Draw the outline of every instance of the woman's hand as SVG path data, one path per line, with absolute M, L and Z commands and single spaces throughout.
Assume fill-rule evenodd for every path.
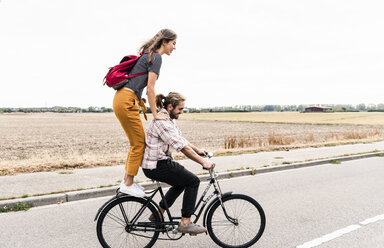
M 158 114 L 154 115 L 154 118 L 157 120 L 169 120 L 169 117 L 166 115 L 162 113 L 156 113 Z

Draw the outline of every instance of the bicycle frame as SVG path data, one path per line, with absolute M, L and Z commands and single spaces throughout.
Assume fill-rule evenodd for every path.
M 194 215 L 196 217 L 194 221 L 195 224 L 199 219 L 205 207 L 212 198 L 215 194 L 216 195 L 218 200 L 220 200 L 222 207 L 223 205 L 221 200 L 224 195 L 226 196 L 231 194 L 233 192 L 228 192 L 224 194 L 223 194 L 217 180 L 216 174 L 212 168 L 210 171 L 209 169 L 211 179 L 195 207 L 193 216 Z M 204 199 L 207 193 L 211 186 L 212 185 L 214 186 L 214 190 L 208 197 Z M 215 199 L 209 206 L 206 211 L 204 215 L 205 217 L 212 204 L 217 201 Z M 203 203 L 197 215 L 196 216 L 196 212 L 202 202 L 204 202 Z
M 148 245 L 151 246 L 158 240 L 170 240 L 175 241 L 185 236 L 185 233 L 178 232 L 178 226 L 182 217 L 172 216 L 170 209 L 165 200 L 165 196 L 160 182 L 156 182 L 155 186 L 152 191 L 146 192 L 147 196 L 140 198 L 121 193 L 119 193 L 119 189 L 116 190 L 116 195 L 103 204 L 96 215 L 98 239 L 103 246 L 109 247 L 105 237 L 114 240 L 114 236 L 110 236 L 110 233 L 119 232 L 125 233 L 120 242 L 128 239 L 136 240 L 140 237 L 150 239 Z M 197 223 L 203 214 L 203 226 L 207 228 L 206 234 L 210 236 L 215 243 L 223 247 L 232 247 L 233 242 L 226 237 L 222 237 L 222 225 L 225 231 L 239 230 L 236 240 L 243 240 L 238 247 L 247 247 L 256 243 L 263 233 L 265 226 L 265 215 L 263 210 L 259 203 L 250 196 L 239 194 L 232 194 L 232 192 L 223 193 L 220 187 L 218 177 L 212 168 L 209 173 L 208 183 L 198 200 L 196 205 L 193 210 L 193 217 L 192 222 Z M 245 201 L 246 210 L 250 205 L 252 214 L 251 216 L 240 214 L 236 210 L 239 201 Z M 164 204 L 165 212 L 161 214 L 159 205 L 153 200 L 158 192 Z M 250 229 L 246 225 L 261 224 L 250 234 L 255 236 L 242 235 L 243 232 L 248 233 Z M 109 223 L 115 221 L 115 228 L 103 223 Z M 159 237 L 160 232 L 168 237 Z M 107 216 L 111 219 L 107 222 L 104 221 Z M 108 231 L 103 231 L 106 226 Z M 213 192 L 210 191 L 213 184 Z M 213 157 L 207 154 L 209 158 Z M 226 223 L 224 226 L 220 223 Z M 244 207 L 241 211 L 243 214 Z
M 148 231 L 156 231 L 165 232 L 171 226 L 173 230 L 177 226 L 181 217 L 173 217 L 165 200 L 165 196 L 161 186 L 159 182 L 157 182 L 157 188 L 150 192 L 148 192 L 152 194 L 148 197 L 145 196 L 146 202 L 136 214 L 132 220 L 128 220 L 127 216 L 123 207 L 122 204 L 119 204 L 120 209 L 124 218 L 124 220 L 127 225 L 126 230 Z M 206 209 L 204 214 L 203 225 L 206 226 L 206 217 L 211 207 L 216 201 L 220 201 L 221 206 L 223 207 L 223 211 L 228 220 L 232 222 L 232 223 L 236 223 L 236 220 L 227 215 L 225 208 L 223 204 L 222 199 L 232 194 L 232 192 L 227 192 L 223 194 L 217 180 L 217 176 L 213 169 L 209 170 L 210 175 L 210 179 L 208 184 L 201 196 L 195 207 L 193 215 L 195 218 L 193 222 L 196 223 L 200 218 L 205 208 Z M 160 194 L 162 200 L 163 198 L 165 205 L 165 210 L 167 214 L 169 221 L 165 221 L 165 216 L 160 216 L 161 220 L 161 223 L 149 222 L 136 222 L 149 204 L 153 204 L 158 211 L 160 211 L 160 207 L 153 200 L 154 196 L 159 192 Z M 101 207 L 99 211 L 100 213 L 104 207 L 114 200 L 123 197 L 131 197 L 126 195 L 121 196 L 118 192 L 113 198 L 106 202 L 106 204 Z M 214 190 L 211 194 L 206 197 L 207 193 L 213 184 Z M 216 194 L 216 199 L 211 200 Z M 99 213 L 96 216 L 95 221 L 98 217 Z M 158 228 L 160 224 L 161 228 Z
M 216 185 L 216 181 L 212 176 L 208 184 L 195 207 L 193 215 L 195 216 L 195 220 L 192 222 L 196 223 L 199 219 L 205 207 L 214 195 L 221 196 L 221 192 L 220 188 Z M 161 186 L 159 182 L 157 182 L 157 188 L 151 192 L 151 196 L 145 198 L 147 199 L 147 203 L 144 205 L 142 207 L 131 222 L 133 226 L 134 224 L 140 216 L 148 204 L 154 203 L 152 198 L 159 192 L 162 200 L 164 200 L 166 214 L 167 214 L 169 221 L 164 221 L 164 215 L 161 224 L 163 227 L 167 226 L 177 226 L 179 222 L 174 220 L 180 220 L 182 217 L 173 217 L 165 200 L 165 196 Z M 212 184 L 213 184 L 215 189 L 206 199 L 205 197 Z M 159 210 L 159 206 L 155 203 L 155 207 Z M 163 228 L 157 231 L 165 231 L 165 229 Z M 196 215 L 196 213 L 200 206 L 200 209 Z M 143 224 L 142 222 L 137 224 Z M 130 222 L 126 222 L 127 224 Z

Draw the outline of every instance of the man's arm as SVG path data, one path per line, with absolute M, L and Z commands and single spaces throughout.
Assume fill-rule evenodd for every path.
M 165 121 L 156 121 L 155 124 L 159 136 L 163 141 L 165 143 L 173 147 L 176 151 L 180 151 L 192 160 L 200 164 L 206 169 L 210 169 L 214 167 L 214 163 L 213 162 L 204 160 L 204 159 L 197 155 L 193 148 L 189 145 L 186 139 L 182 138 L 174 127 L 169 122 Z
M 184 139 L 187 143 L 193 150 L 194 152 L 201 156 L 206 156 L 206 151 L 204 149 L 200 149 L 195 146 L 189 142 L 189 141 L 184 138 Z
M 187 144 L 182 150 L 181 148 L 181 152 L 185 155 L 190 159 L 200 164 L 206 169 L 210 169 L 214 167 L 214 163 L 211 161 L 207 161 L 200 157 L 190 145 L 191 144 Z

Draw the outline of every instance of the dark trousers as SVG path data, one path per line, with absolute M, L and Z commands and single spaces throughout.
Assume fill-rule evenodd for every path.
M 171 207 L 179 195 L 185 190 L 183 198 L 183 201 L 181 213 L 182 217 L 190 218 L 193 213 L 195 207 L 198 190 L 200 182 L 199 178 L 194 174 L 184 168 L 183 166 L 176 162 L 169 159 L 170 160 L 161 160 L 157 162 L 157 168 L 152 170 L 148 169 L 143 169 L 145 175 L 149 178 L 157 181 L 164 182 L 172 186 L 165 195 L 166 202 L 169 208 Z M 166 209 L 163 199 L 159 204 L 161 208 Z

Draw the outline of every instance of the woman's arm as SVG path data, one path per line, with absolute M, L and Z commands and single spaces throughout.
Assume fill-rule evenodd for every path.
M 148 76 L 147 91 L 148 101 L 152 114 L 155 119 L 160 119 L 164 120 L 169 118 L 165 115 L 161 113 L 157 113 L 156 102 L 156 97 L 155 86 L 156 80 L 158 75 L 154 72 L 148 72 Z

